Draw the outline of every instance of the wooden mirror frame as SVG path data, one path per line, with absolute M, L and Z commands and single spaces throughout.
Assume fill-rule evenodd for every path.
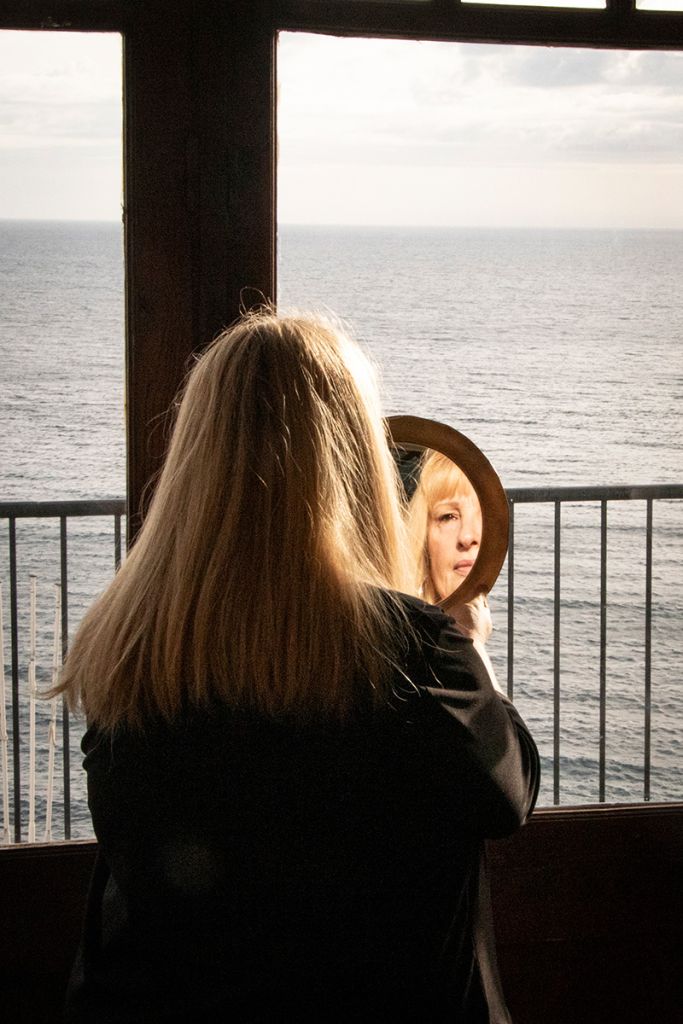
M 507 497 L 499 477 L 484 453 L 467 437 L 455 429 L 439 422 L 415 416 L 392 416 L 385 419 L 391 447 L 416 446 L 437 451 L 453 461 L 468 477 L 479 499 L 482 515 L 482 533 L 480 549 L 473 567 L 460 586 L 437 604 L 446 611 L 465 603 L 481 593 L 488 594 L 494 585 L 504 563 L 507 552 L 509 532 L 509 509 Z

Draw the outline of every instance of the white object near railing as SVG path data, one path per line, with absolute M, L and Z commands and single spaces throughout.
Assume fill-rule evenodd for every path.
M 54 781 L 54 770 L 55 754 L 57 746 L 57 711 L 58 701 L 56 696 L 51 699 L 51 714 L 48 732 L 48 765 L 46 794 L 45 841 L 50 841 L 52 837 L 52 812 Z M 55 603 L 53 633 L 53 645 L 51 683 L 52 688 L 56 685 L 61 665 L 62 655 L 61 632 L 61 590 L 59 584 L 54 585 Z
M 36 698 L 37 694 L 36 675 L 36 614 L 37 580 L 33 574 L 30 578 L 30 609 L 29 642 L 28 684 L 29 706 L 29 796 L 28 819 L 28 842 L 35 842 L 35 808 L 36 786 Z
M 10 843 L 9 800 L 9 772 L 8 753 L 9 749 L 6 714 L 6 692 L 4 640 L 3 591 L 2 582 L 0 580 L 0 767 L 3 805 L 2 828 L 2 843 Z

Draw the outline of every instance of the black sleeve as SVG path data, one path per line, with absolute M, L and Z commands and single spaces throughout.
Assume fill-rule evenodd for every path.
M 494 688 L 486 668 L 470 640 L 460 634 L 452 619 L 436 608 L 424 605 L 411 615 L 419 638 L 418 653 L 410 668 L 410 676 L 416 688 L 411 710 L 432 733 L 431 740 L 441 770 L 451 776 L 461 812 L 465 805 L 473 828 L 483 836 L 492 838 L 509 834 L 522 824 L 534 809 L 540 778 L 540 768 L 537 748 L 522 718 L 511 702 Z

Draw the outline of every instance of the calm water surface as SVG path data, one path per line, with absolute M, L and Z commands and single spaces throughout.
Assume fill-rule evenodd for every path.
M 469 435 L 490 457 L 506 486 L 682 482 L 681 408 L 683 371 L 682 233 L 303 228 L 280 229 L 280 302 L 291 307 L 327 309 L 347 319 L 378 365 L 388 413 L 413 413 L 445 421 Z M 1 482 L 3 499 L 96 498 L 124 494 L 123 362 L 123 257 L 119 225 L 0 222 Z M 599 732 L 599 504 L 582 503 L 563 510 L 561 664 L 561 802 L 596 801 Z M 608 516 L 607 800 L 640 800 L 643 792 L 645 503 L 610 504 Z M 541 800 L 552 802 L 553 668 L 553 507 L 518 507 L 516 513 L 515 590 L 515 699 L 539 741 L 546 768 Z M 683 795 L 680 731 L 682 718 L 683 524 L 679 502 L 655 503 L 653 603 L 652 799 L 680 799 Z M 59 578 L 57 523 L 35 521 L 18 525 L 22 713 L 25 717 L 28 658 L 28 576 L 38 579 L 38 679 L 46 681 L 50 672 L 55 581 Z M 113 525 L 104 520 L 70 524 L 69 632 L 112 573 Z M 495 629 L 491 653 L 503 679 L 506 671 L 506 569 L 492 595 Z M 72 739 L 75 834 L 89 834 L 75 724 Z M 48 708 L 38 709 L 38 813 L 44 804 Z M 0 572 L 5 609 L 5 662 L 9 689 L 7 532 L 0 534 Z M 27 748 L 22 728 L 23 771 L 27 775 Z

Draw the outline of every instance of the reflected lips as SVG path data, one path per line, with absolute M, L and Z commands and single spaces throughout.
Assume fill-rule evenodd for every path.
M 467 560 L 462 560 L 455 564 L 454 570 L 461 575 L 467 575 L 474 563 L 474 560 L 470 559 L 465 559 Z

